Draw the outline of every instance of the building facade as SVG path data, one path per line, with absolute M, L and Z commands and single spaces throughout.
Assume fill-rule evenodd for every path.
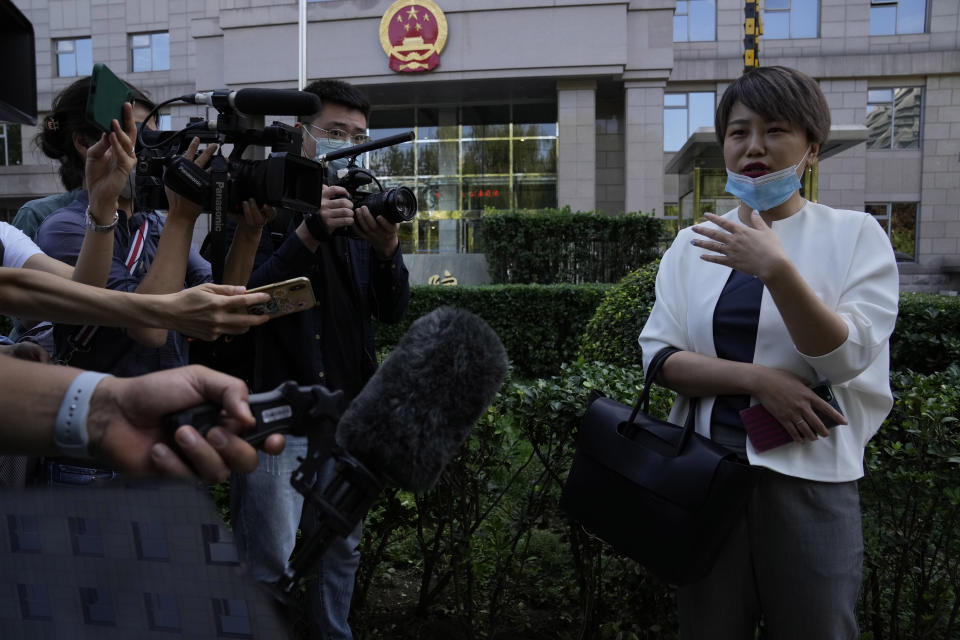
M 483 282 L 486 277 L 477 222 L 487 209 L 539 209 L 569 206 L 572 210 L 642 211 L 683 220 L 728 205 L 718 147 L 698 128 L 712 126 L 715 101 L 743 69 L 744 3 L 740 0 L 594 0 L 537 2 L 532 0 L 331 0 L 309 2 L 306 11 L 306 74 L 309 79 L 341 77 L 363 87 L 375 108 L 369 121 L 373 138 L 414 129 L 417 141 L 370 154 L 366 161 L 386 185 L 404 184 L 416 190 L 420 204 L 418 219 L 401 230 L 414 281 Z M 960 5 L 954 0 L 768 0 L 762 3 L 761 65 L 791 65 L 818 79 L 828 99 L 838 137 L 860 130 L 821 163 L 816 182 L 818 200 L 836 207 L 871 211 L 884 225 L 899 256 L 905 289 L 956 290 L 953 273 L 960 268 Z M 100 61 L 159 101 L 201 89 L 298 86 L 298 2 L 269 0 L 14 0 L 35 26 L 40 110 L 48 109 L 54 94 Z M 0 205 L 10 212 L 25 200 L 59 190 L 52 164 L 29 144 L 33 131 L 5 129 Z M 383 45 L 391 22 L 421 35 L 402 42 L 440 42 L 430 18 L 446 22 L 442 51 L 434 45 L 428 71 L 397 71 Z M 168 109 L 169 126 L 176 129 L 202 110 L 188 104 Z

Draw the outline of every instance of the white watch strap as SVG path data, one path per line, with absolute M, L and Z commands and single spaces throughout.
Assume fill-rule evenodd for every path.
M 58 449 L 66 456 L 76 458 L 84 458 L 88 457 L 87 447 L 88 443 L 87 418 L 91 398 L 95 389 L 101 380 L 110 375 L 105 373 L 84 371 L 74 379 L 65 394 L 57 415 L 54 430 L 54 442 Z

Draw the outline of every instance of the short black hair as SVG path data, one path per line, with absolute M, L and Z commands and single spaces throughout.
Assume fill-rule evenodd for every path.
M 75 81 L 64 89 L 54 98 L 50 112 L 43 120 L 34 140 L 35 145 L 48 157 L 60 162 L 59 174 L 63 185 L 68 191 L 83 187 L 85 160 L 77 151 L 73 143 L 73 133 L 78 133 L 92 144 L 100 139 L 101 131 L 86 120 L 86 107 L 91 77 L 87 76 Z M 152 110 L 154 105 L 143 91 L 124 81 L 132 92 L 134 101 Z
M 316 95 L 321 99 L 321 111 L 326 103 L 330 102 L 361 111 L 366 119 L 369 119 L 371 108 L 369 101 L 361 91 L 349 83 L 341 80 L 327 79 L 313 81 L 303 89 Z M 313 118 L 313 113 L 309 116 L 300 116 L 297 121 L 304 122 Z
M 715 130 L 718 141 L 723 145 L 729 115 L 735 103 L 739 102 L 768 121 L 782 120 L 805 130 L 809 142 L 823 145 L 828 139 L 831 121 L 829 105 L 818 83 L 812 78 L 797 70 L 781 66 L 751 68 L 728 86 L 719 103 L 715 118 Z

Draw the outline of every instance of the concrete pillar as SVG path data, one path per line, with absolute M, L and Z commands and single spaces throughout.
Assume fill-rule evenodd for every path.
M 593 211 L 596 207 L 596 80 L 564 80 L 557 83 L 558 113 L 558 136 L 557 193 L 559 207 L 568 206 L 574 211 Z
M 625 123 L 626 127 L 625 142 L 625 211 L 630 212 L 640 211 L 649 212 L 655 210 L 658 215 L 663 216 L 664 188 L 663 131 L 663 107 L 665 80 L 653 79 L 649 80 L 633 80 L 625 82 Z

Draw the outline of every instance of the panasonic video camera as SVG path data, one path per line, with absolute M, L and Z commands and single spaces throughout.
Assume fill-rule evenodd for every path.
M 182 96 L 176 100 L 214 106 L 219 112 L 215 125 L 199 117 L 191 118 L 187 126 L 177 132 L 153 131 L 141 126 L 136 147 L 138 161 L 136 179 L 138 205 L 150 209 L 168 209 L 164 185 L 220 218 L 223 214 L 239 214 L 242 201 L 253 197 L 258 203 L 304 212 L 320 207 L 323 170 L 318 164 L 300 156 L 301 131 L 277 121 L 261 129 L 251 127 L 243 113 L 256 114 L 272 113 L 295 115 L 314 113 L 319 109 L 319 99 L 313 94 L 292 90 L 242 89 L 238 91 L 218 91 Z M 195 136 L 204 144 L 216 143 L 221 146 L 204 169 L 181 156 Z M 271 146 L 272 153 L 264 160 L 242 159 L 242 155 L 250 145 Z M 224 144 L 234 145 L 229 157 L 225 157 L 221 151 Z

